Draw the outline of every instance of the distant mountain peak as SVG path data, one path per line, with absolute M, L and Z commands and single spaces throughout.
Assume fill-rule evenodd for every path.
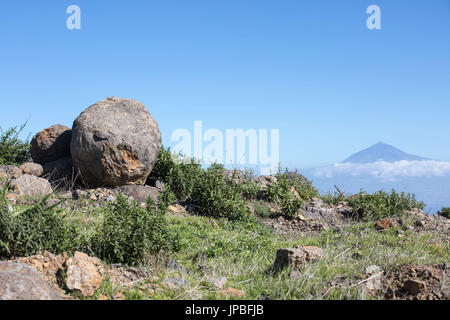
M 419 156 L 409 154 L 386 143 L 381 141 L 370 147 L 352 155 L 343 161 L 343 163 L 370 163 L 380 161 L 393 162 L 405 160 L 410 161 L 416 161 L 429 160 Z

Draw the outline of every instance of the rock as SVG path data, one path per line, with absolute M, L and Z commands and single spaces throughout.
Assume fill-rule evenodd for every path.
M 22 174 L 22 170 L 19 168 L 15 166 L 11 165 L 0 165 L 0 179 L 11 179 L 20 177 Z
M 87 185 L 96 186 L 120 186 L 133 184 L 140 185 L 145 183 L 158 157 L 161 147 L 161 134 L 158 125 L 143 104 L 135 100 L 110 97 L 89 107 L 74 121 L 71 144 L 71 150 L 74 166 L 79 170 L 82 179 Z
M 266 197 L 266 191 L 269 185 L 273 183 L 276 183 L 277 181 L 276 177 L 272 176 L 259 176 L 252 179 L 252 181 L 258 185 L 260 190 L 258 191 L 257 195 L 257 199 L 260 200 L 264 200 Z
M 417 295 L 422 292 L 426 291 L 426 286 L 424 282 L 418 280 L 410 279 L 405 282 L 403 287 L 402 290 L 408 293 L 413 295 Z
M 36 134 L 33 138 L 31 142 L 30 152 L 34 162 L 42 165 L 64 157 L 70 156 L 71 129 L 62 125 L 54 125 Z
M 43 176 L 47 179 L 52 182 L 57 182 L 62 180 L 66 180 L 68 182 L 75 182 L 77 175 L 73 165 L 72 159 L 69 155 L 69 157 L 60 158 L 53 161 L 47 163 L 43 165 Z
M 232 297 L 236 298 L 240 298 L 244 296 L 245 295 L 245 291 L 229 287 L 228 288 L 221 290 L 220 290 L 216 293 L 220 296 Z
M 288 172 L 287 175 L 288 178 L 292 180 L 300 181 L 303 184 L 307 184 L 311 183 L 308 179 L 301 174 L 300 174 L 296 172 Z
M 156 206 L 159 202 L 158 199 L 160 192 L 160 190 L 154 187 L 149 186 L 135 185 L 127 185 L 115 189 L 118 194 L 119 190 L 121 192 L 125 195 L 129 197 L 131 197 L 139 203 L 146 203 L 148 197 L 149 198 L 150 197 L 153 201 Z
M 380 220 L 375 223 L 375 228 L 379 230 L 384 230 L 399 226 L 400 225 L 397 219 L 391 218 L 385 218 Z
M 18 194 L 24 196 L 29 196 L 31 197 L 47 195 L 53 192 L 50 183 L 45 179 L 34 176 L 28 174 L 24 174 L 18 178 L 11 181 L 10 187 Z
M 227 278 L 222 276 L 223 277 L 208 277 L 206 278 L 207 282 L 208 282 L 213 286 L 219 289 L 223 289 L 227 282 Z
M 312 246 L 299 246 L 295 248 L 278 249 L 276 253 L 275 261 L 272 268 L 273 272 L 277 272 L 282 269 L 289 266 L 299 269 L 309 262 L 315 261 L 319 259 L 323 256 L 323 252 L 321 248 L 316 247 Z
M 46 282 L 41 274 L 40 274 L 33 268 L 23 263 L 11 261 L 0 261 L 0 300 L 62 300 L 61 295 Z
M 261 190 L 266 190 L 270 184 L 274 183 L 278 182 L 277 181 L 276 177 L 272 176 L 259 176 L 252 179 L 252 181 L 259 185 L 259 186 Z
M 103 280 L 105 272 L 105 268 L 99 259 L 90 257 L 82 252 L 75 252 L 74 256 L 68 259 L 66 263 L 67 268 L 65 282 L 66 285 L 69 290 L 85 296 L 92 296 L 99 288 Z
M 26 264 L 34 268 L 43 275 L 47 282 L 57 285 L 58 281 L 58 272 L 64 269 L 63 265 L 66 263 L 67 257 L 65 254 L 56 256 L 46 251 L 41 254 L 33 256 L 21 258 L 17 259 L 18 262 Z
M 11 204 L 16 205 L 19 200 L 19 196 L 16 194 L 12 193 L 8 193 L 6 194 L 6 198 Z
M 373 265 L 366 268 L 366 275 L 372 276 L 373 275 L 378 274 L 382 272 L 382 269 L 379 267 L 375 265 Z
M 76 189 L 73 193 L 73 197 L 75 200 L 84 199 L 88 198 L 88 192 L 84 190 L 78 189 Z
M 224 175 L 225 181 L 229 181 L 236 185 L 240 184 L 244 182 L 244 173 L 240 170 L 229 170 L 225 169 L 224 171 Z
M 32 175 L 39 177 L 43 174 L 43 168 L 40 164 L 28 162 L 20 166 L 20 170 L 21 170 L 23 174 L 27 174 Z
M 174 290 L 185 287 L 189 287 L 189 281 L 185 280 L 187 279 L 175 278 L 166 278 L 162 283 L 163 285 L 172 290 Z

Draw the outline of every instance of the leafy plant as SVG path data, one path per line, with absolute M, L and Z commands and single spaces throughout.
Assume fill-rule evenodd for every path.
M 43 251 L 47 251 L 57 254 L 67 251 L 73 251 L 79 249 L 83 249 L 86 243 L 80 235 L 76 226 L 67 222 L 59 210 L 56 210 L 57 203 L 51 206 L 47 206 L 48 196 L 44 198 L 38 203 L 30 207 L 20 210 L 12 206 L 6 198 L 6 185 L 0 193 L 0 256 L 11 257 L 27 256 L 36 254 Z
M 280 171 L 276 175 L 277 181 L 269 185 L 266 191 L 266 199 L 269 201 L 278 203 L 281 207 L 284 215 L 289 218 L 294 218 L 303 205 L 303 202 L 319 195 L 317 191 L 309 181 L 304 181 L 300 176 L 294 175 L 293 177 L 286 172 L 282 174 Z
M 365 221 L 377 220 L 382 218 L 400 216 L 407 210 L 411 210 L 417 208 L 423 210 L 425 206 L 423 202 L 418 202 L 415 198 L 414 194 L 397 193 L 394 189 L 390 194 L 383 191 L 378 191 L 373 194 L 369 194 L 363 191 L 356 195 L 351 196 L 346 199 L 353 211 L 354 218 Z
M 448 219 L 450 219 L 450 207 L 444 207 L 438 212 L 438 216 L 439 215 Z
M 30 149 L 29 141 L 22 141 L 19 137 L 20 133 L 22 132 L 26 125 L 26 123 L 18 127 L 9 128 L 5 131 L 0 128 L 0 164 L 7 165 L 19 165 L 30 160 L 31 158 L 29 149 Z
M 232 182 L 225 180 L 223 166 L 214 164 L 198 176 L 195 182 L 191 196 L 191 200 L 195 206 L 197 211 L 200 215 L 220 217 L 224 217 L 233 220 L 239 220 L 248 216 L 249 212 L 241 196 L 240 192 Z
M 201 165 L 192 158 L 187 161 L 183 160 L 181 155 L 175 155 L 170 152 L 170 148 L 166 149 L 162 147 L 160 154 L 156 163 L 146 184 L 150 184 L 154 185 L 158 180 L 164 183 L 166 190 L 170 191 L 178 200 L 184 200 L 190 196 L 197 176 L 199 175 L 202 170 Z
M 125 195 L 119 194 L 116 203 L 107 205 L 104 211 L 104 219 L 96 233 L 92 238 L 92 246 L 93 250 L 100 258 L 112 263 L 122 263 L 130 265 L 135 265 L 147 262 L 150 257 L 159 255 L 177 249 L 177 236 L 168 230 L 164 211 L 155 208 L 151 200 L 147 199 L 147 208 L 145 209 L 139 207 L 136 201 L 129 202 Z

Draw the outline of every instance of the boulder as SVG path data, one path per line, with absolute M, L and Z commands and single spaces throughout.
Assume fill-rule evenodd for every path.
M 50 184 L 48 180 L 31 175 L 27 174 L 24 174 L 17 178 L 18 179 L 11 180 L 10 184 L 10 188 L 16 193 L 20 195 L 33 197 L 47 195 L 53 192 Z
M 115 189 L 117 193 L 121 192 L 125 195 L 129 197 L 131 197 L 139 203 L 146 203 L 146 202 L 149 197 L 153 200 L 154 204 L 157 205 L 159 201 L 158 199 L 160 192 L 159 188 L 149 186 L 135 185 L 126 185 Z
M 244 172 L 240 170 L 231 170 L 225 169 L 224 172 L 224 176 L 225 180 L 231 182 L 236 185 L 238 185 L 244 182 Z
M 104 266 L 98 258 L 93 258 L 81 252 L 75 252 L 74 256 L 68 259 L 66 263 L 67 268 L 66 273 L 65 283 L 68 289 L 83 296 L 92 296 L 99 289 L 104 277 L 106 271 Z
M 41 164 L 28 162 L 20 166 L 20 170 L 21 170 L 23 174 L 27 174 L 32 175 L 39 177 L 43 174 L 43 168 Z
M 161 147 L 161 134 L 158 125 L 143 104 L 135 100 L 110 97 L 91 106 L 83 112 L 74 122 L 72 131 L 71 152 L 74 165 L 78 170 L 84 183 L 90 186 L 120 186 L 132 184 L 140 185 L 144 184 L 152 169 L 158 157 Z
M 10 261 L 0 261 L 0 300 L 62 300 L 61 295 L 46 282 L 41 274 L 40 274 L 33 268 L 23 263 Z
M 54 125 L 36 134 L 32 140 L 30 150 L 32 158 L 34 162 L 42 165 L 49 162 L 65 157 L 70 156 L 71 129 L 67 127 L 59 124 L 58 125 Z
M 253 178 L 253 182 L 255 182 L 259 186 L 261 190 L 266 190 L 270 184 L 275 183 L 277 182 L 277 178 L 273 176 L 260 176 Z
M 275 260 L 272 269 L 274 273 L 284 268 L 289 266 L 294 268 L 299 269 L 309 262 L 315 261 L 319 259 L 323 256 L 323 252 L 321 248 L 316 247 L 312 246 L 298 246 L 294 248 L 286 248 L 277 250 Z

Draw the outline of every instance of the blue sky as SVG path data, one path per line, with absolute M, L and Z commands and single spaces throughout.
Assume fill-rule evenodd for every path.
M 351 154 L 379 141 L 387 142 L 407 152 L 429 158 L 450 161 L 450 0 L 417 1 L 395 0 L 289 1 L 244 0 L 172 1 L 89 1 L 85 0 L 57 1 L 44 0 L 36 1 L 11 0 L 0 2 L 0 57 L 1 127 L 6 128 L 23 122 L 30 116 L 27 132 L 34 133 L 58 122 L 71 127 L 72 122 L 86 107 L 109 96 L 127 97 L 142 101 L 160 125 L 164 144 L 171 146 L 170 135 L 177 128 L 193 129 L 193 120 L 202 120 L 205 128 L 255 128 L 280 129 L 280 157 L 283 165 L 301 168 L 322 165 L 342 160 Z M 366 8 L 373 4 L 381 6 L 382 30 L 368 30 L 366 26 Z M 82 30 L 66 29 L 66 8 L 73 4 L 80 6 L 82 14 Z

